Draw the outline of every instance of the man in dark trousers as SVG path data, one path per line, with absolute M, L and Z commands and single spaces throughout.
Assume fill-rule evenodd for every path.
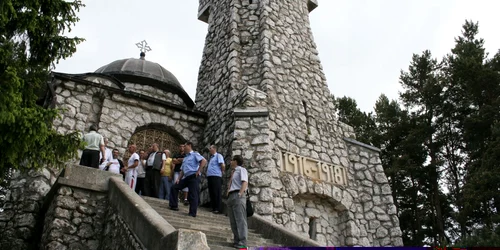
M 158 198 L 159 189 L 161 180 L 161 175 L 160 170 L 162 169 L 164 160 L 166 160 L 166 157 L 163 152 L 159 150 L 159 147 L 157 143 L 153 143 L 151 147 L 152 151 L 147 158 L 146 163 L 144 186 L 145 196 L 153 197 Z
M 184 147 L 184 150 L 186 153 L 182 163 L 180 175 L 173 186 L 172 186 L 169 204 L 170 209 L 173 210 L 178 211 L 178 192 L 185 187 L 189 187 L 188 195 L 189 205 L 189 216 L 196 217 L 199 199 L 199 187 L 201 170 L 203 169 L 207 162 L 205 158 L 198 153 L 193 151 L 191 142 L 187 142 Z
M 221 212 L 221 204 L 222 182 L 222 178 L 225 168 L 224 159 L 222 155 L 217 152 L 217 148 L 215 145 L 211 145 L 209 149 L 210 153 L 210 158 L 208 162 L 207 173 L 208 186 L 211 204 L 212 208 L 212 212 L 217 214 Z
M 103 136 L 97 133 L 97 126 L 91 125 L 89 129 L 89 133 L 88 133 L 83 136 L 83 140 L 86 144 L 82 154 L 81 159 L 79 165 L 86 166 L 94 168 L 99 168 L 100 164 L 107 160 L 112 160 L 110 159 L 106 159 L 105 147 L 104 140 Z M 100 156 L 100 152 L 103 156 L 99 161 Z

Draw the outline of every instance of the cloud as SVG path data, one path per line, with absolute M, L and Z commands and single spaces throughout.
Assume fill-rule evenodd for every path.
M 431 50 L 436 57 L 441 58 L 454 46 L 454 37 L 458 36 L 465 19 L 471 19 L 480 23 L 480 36 L 485 38 L 487 51 L 494 53 L 499 48 L 500 36 L 496 27 L 500 21 L 500 16 L 496 15 L 496 10 L 500 9 L 500 2 L 493 0 L 478 0 L 473 2 L 462 0 L 429 0 L 411 1 L 389 0 L 322 0 L 310 16 L 312 30 L 331 92 L 336 96 L 349 96 L 356 99 L 360 108 L 365 111 L 370 111 L 380 94 L 384 93 L 390 98 L 397 98 L 399 88 L 398 79 L 401 69 L 407 68 L 413 54 L 427 49 Z M 56 71 L 71 73 L 81 73 L 92 72 L 98 68 L 115 60 L 139 56 L 139 51 L 134 45 L 138 42 L 146 39 L 153 50 L 147 54 L 147 59 L 159 63 L 176 76 L 190 96 L 194 99 L 199 68 L 208 25 L 197 20 L 198 1 L 192 0 L 179 2 L 171 0 L 134 1 L 130 0 L 108 0 L 104 1 L 88 0 L 79 14 L 81 20 L 74 29 L 72 34 L 86 38 L 87 41 L 78 46 L 78 51 L 74 56 L 62 62 L 56 67 Z

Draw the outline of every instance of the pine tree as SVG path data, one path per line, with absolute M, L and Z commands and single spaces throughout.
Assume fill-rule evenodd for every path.
M 336 104 L 337 113 L 339 120 L 349 125 L 353 126 L 356 136 L 357 140 L 367 144 L 377 144 L 374 137 L 376 134 L 376 127 L 374 119 L 372 113 L 362 112 L 357 106 L 357 102 L 352 98 L 343 96 L 345 97 L 334 99 Z
M 440 130 L 440 123 L 435 122 L 441 118 L 443 99 L 443 86 L 440 80 L 440 66 L 435 58 L 433 59 L 430 51 L 425 51 L 420 55 L 413 55 L 412 61 L 407 71 L 401 71 L 400 82 L 405 91 L 400 93 L 400 97 L 405 107 L 413 112 L 413 117 L 416 121 L 417 125 L 412 131 L 416 137 L 421 139 L 420 143 L 425 146 L 425 155 L 429 158 L 421 162 L 423 171 L 427 174 L 428 179 L 424 184 L 425 189 L 424 192 L 428 198 L 428 207 L 432 212 L 432 218 L 428 228 L 434 231 L 428 236 L 433 238 L 432 244 L 436 246 L 446 244 L 447 241 L 445 233 L 445 220 L 448 215 L 443 214 L 442 208 L 443 204 L 448 204 L 441 188 L 442 164 L 441 155 L 442 143 L 436 132 Z
M 37 95 L 45 86 L 51 67 L 61 59 L 71 56 L 76 50 L 76 45 L 84 40 L 80 38 L 72 38 L 64 35 L 78 20 L 76 13 L 83 4 L 78 0 L 70 2 L 62 0 L 1 0 L 0 5 L 0 84 L 0 145 L 2 152 L 0 159 L 0 176 L 4 176 L 5 172 L 12 168 L 24 170 L 40 168 L 48 164 L 52 165 L 74 157 L 80 144 L 80 140 L 76 133 L 65 135 L 58 134 L 52 127 L 52 120 L 58 117 L 58 110 L 52 109 L 47 109 L 37 105 Z
M 478 23 L 467 21 L 463 26 L 462 35 L 456 38 L 456 44 L 451 53 L 446 59 L 447 90 L 446 95 L 450 108 L 449 119 L 453 121 L 456 130 L 460 131 L 460 140 L 463 152 L 466 156 L 464 162 L 465 177 L 463 187 L 462 203 L 463 209 L 459 217 L 461 224 L 467 221 L 468 226 L 483 226 L 492 229 L 500 207 L 499 197 L 500 179 L 498 172 L 499 164 L 494 161 L 497 136 L 495 132 L 499 119 L 500 84 L 498 72 L 498 54 L 492 59 L 488 59 L 484 47 L 484 40 L 476 38 L 479 30 Z M 462 237 L 466 233 L 467 229 L 462 229 Z

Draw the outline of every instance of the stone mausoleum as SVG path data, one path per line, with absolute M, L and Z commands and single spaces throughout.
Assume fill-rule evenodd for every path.
M 53 123 L 59 132 L 86 131 L 90 124 L 98 124 L 100 132 L 111 141 L 109 147 L 119 149 L 123 155 L 132 141 L 144 150 L 153 142 L 160 143 L 160 148 L 175 151 L 179 143 L 189 140 L 195 143 L 195 149 L 207 156 L 209 144 L 216 144 L 229 165 L 230 156 L 241 154 L 250 174 L 250 190 L 255 212 L 270 221 L 326 246 L 402 246 L 401 233 L 391 190 L 379 158 L 380 150 L 357 141 L 351 127 L 338 121 L 309 24 L 309 13 L 317 7 L 317 0 L 200 0 L 198 18 L 209 25 L 198 79 L 196 97 L 193 101 L 173 74 L 159 64 L 147 60 L 142 53 L 140 58 L 120 59 L 103 66 L 91 73 L 69 74 L 53 72 L 43 105 L 65 109 L 62 118 Z M 48 169 L 38 174 L 22 175 L 16 174 L 5 210 L 11 217 L 0 216 L 0 232 L 18 240 L 29 236 L 34 229 L 29 227 L 38 217 L 36 208 L 29 207 L 30 202 L 39 202 L 55 182 L 58 173 Z M 201 200 L 207 202 L 208 192 L 203 190 Z M 26 228 L 16 234 L 13 228 Z M 21 203 L 29 208 L 17 209 Z

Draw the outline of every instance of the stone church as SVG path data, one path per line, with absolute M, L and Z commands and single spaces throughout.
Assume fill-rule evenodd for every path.
M 242 155 L 249 173 L 251 198 L 256 213 L 265 219 L 315 241 L 324 246 L 402 246 L 401 232 L 391 190 L 379 157 L 380 150 L 357 141 L 351 127 L 338 121 L 309 23 L 309 15 L 317 6 L 317 0 L 200 0 L 198 19 L 209 24 L 199 74 L 195 101 L 190 98 L 174 74 L 155 62 L 148 61 L 144 53 L 138 58 L 120 59 L 98 68 L 94 73 L 70 74 L 53 72 L 43 105 L 65 109 L 62 118 L 53 123 L 59 132 L 87 131 L 90 124 L 97 124 L 102 135 L 110 139 L 109 147 L 118 149 L 123 155 L 131 142 L 146 150 L 153 141 L 159 143 L 161 149 L 177 150 L 177 145 L 188 140 L 195 144 L 195 148 L 207 157 L 208 145 L 216 144 L 228 163 L 231 156 Z M 51 188 L 58 174 L 47 168 L 36 180 L 36 175 L 26 176 L 17 174 L 13 177 L 28 183 L 40 179 L 37 185 L 13 183 L 24 188 L 14 194 L 18 197 L 29 194 L 40 200 Z M 202 193 L 202 202 L 207 202 L 208 195 L 205 189 Z M 22 211 L 15 211 L 12 218 L 20 218 Z M 0 217 L 0 228 L 7 225 Z

